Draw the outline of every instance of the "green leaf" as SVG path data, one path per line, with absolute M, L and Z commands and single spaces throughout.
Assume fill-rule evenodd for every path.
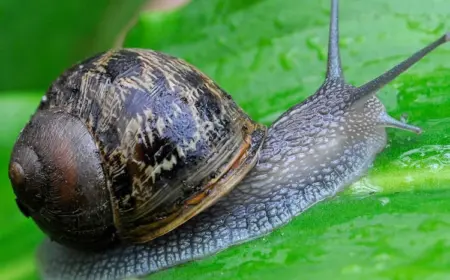
M 390 141 L 366 176 L 335 198 L 318 204 L 286 226 L 263 238 L 234 247 L 213 256 L 152 275 L 150 279 L 428 279 L 446 279 L 450 277 L 450 203 L 450 96 L 450 70 L 449 66 L 450 46 L 443 46 L 382 90 L 379 95 L 391 115 L 398 118 L 404 113 L 408 114 L 408 121 L 423 128 L 425 134 L 417 135 L 401 131 L 389 130 Z M 329 0 L 246 0 L 195 0 L 192 4 L 173 12 L 142 14 L 137 24 L 127 37 L 126 46 L 152 48 L 184 58 L 208 74 L 228 91 L 242 108 L 255 119 L 268 125 L 283 112 L 313 93 L 322 83 L 325 71 L 329 17 Z M 347 79 L 356 85 L 364 83 L 397 63 L 450 29 L 448 21 L 450 6 L 441 0 L 431 0 L 425 6 L 422 0 L 388 1 L 341 0 L 340 8 L 342 60 Z M 30 220 L 23 217 L 16 207 L 6 171 L 10 152 L 16 136 L 36 107 L 43 92 L 17 95 L 9 94 L 0 97 L 1 128 L 0 150 L 2 174 L 0 178 L 2 203 L 0 207 L 0 279 L 36 279 L 34 251 L 44 236 Z
M 66 68 L 77 61 L 98 51 L 112 47 L 117 36 L 140 8 L 144 0 L 129 1 L 125 0 L 102 0 L 90 1 L 86 0 L 66 1 L 52 0 L 30 1 L 2 0 L 0 4 L 0 90 L 13 90 L 46 89 L 52 80 Z

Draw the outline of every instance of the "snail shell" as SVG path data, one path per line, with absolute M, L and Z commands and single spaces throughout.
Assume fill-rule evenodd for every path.
M 127 49 L 104 52 L 69 69 L 52 84 L 36 113 L 20 135 L 12 156 L 10 172 L 18 204 L 25 214 L 32 217 L 52 239 L 67 245 L 97 249 L 116 241 L 139 243 L 151 240 L 175 228 L 210 205 L 233 188 L 256 163 L 257 156 L 266 135 L 266 127 L 255 122 L 239 108 L 229 95 L 203 73 L 180 59 L 150 50 Z

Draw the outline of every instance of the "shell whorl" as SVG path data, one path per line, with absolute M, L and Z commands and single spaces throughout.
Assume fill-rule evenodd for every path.
M 209 195 L 206 187 L 217 181 L 231 168 L 230 163 L 242 159 L 242 168 L 235 171 L 241 179 L 255 163 L 257 153 L 265 136 L 266 128 L 252 121 L 238 106 L 227 93 L 205 75 L 182 60 L 155 51 L 136 49 L 121 49 L 102 53 L 69 69 L 52 84 L 40 105 L 39 110 L 58 108 L 83 120 L 96 140 L 105 163 L 104 168 L 108 178 L 118 231 L 126 238 L 147 240 L 146 232 L 162 223 L 177 219 L 184 204 L 197 199 L 199 192 L 204 196 Z

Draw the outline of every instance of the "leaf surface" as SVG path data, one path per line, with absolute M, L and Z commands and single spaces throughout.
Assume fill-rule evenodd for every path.
M 389 142 L 365 177 L 334 198 L 316 205 L 286 226 L 263 238 L 234 247 L 213 256 L 152 275 L 150 279 L 399 279 L 448 279 L 450 275 L 450 79 L 450 46 L 444 45 L 379 92 L 379 96 L 393 117 L 408 114 L 408 122 L 423 128 L 423 135 L 388 129 Z M 218 82 L 252 118 L 269 125 L 283 112 L 313 93 L 322 83 L 325 71 L 329 17 L 329 1 L 321 0 L 247 0 L 197 0 L 185 7 L 173 12 L 142 14 L 137 24 L 127 36 L 126 46 L 155 49 L 186 59 Z M 359 85 L 377 76 L 450 29 L 448 18 L 450 7 L 445 0 L 433 0 L 424 5 L 422 0 L 400 1 L 377 0 L 371 1 L 356 0 L 352 1 L 341 0 L 340 9 L 342 60 L 347 81 Z M 35 279 L 33 253 L 43 236 L 32 223 L 19 213 L 7 178 L 6 170 L 10 151 L 16 136 L 36 106 L 41 94 L 29 93 L 18 97 L 6 94 L 1 100 L 0 109 L 5 117 L 0 120 L 0 128 L 3 136 L 0 141 L 1 166 L 4 171 L 1 177 L 0 234 L 0 279 Z

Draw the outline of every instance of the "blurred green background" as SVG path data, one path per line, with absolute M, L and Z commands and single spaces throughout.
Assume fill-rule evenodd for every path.
M 7 175 L 7 167 L 12 145 L 20 130 L 33 112 L 49 84 L 65 69 L 74 63 L 99 51 L 119 46 L 151 48 L 184 58 L 212 77 L 255 119 L 268 125 L 284 111 L 313 93 L 322 82 L 325 71 L 329 17 L 329 0 L 198 0 L 174 10 L 154 10 L 157 5 L 148 1 L 100 0 L 95 2 L 43 0 L 39 2 L 2 0 L 0 7 L 0 169 L 0 279 L 37 279 L 33 253 L 43 236 L 31 221 L 24 218 L 17 209 Z M 321 203 L 267 237 L 232 248 L 214 256 L 153 275 L 152 279 L 300 279 L 450 279 L 450 273 L 450 111 L 450 47 L 445 44 L 382 90 L 379 95 L 391 115 L 397 118 L 406 112 L 409 122 L 424 128 L 424 134 L 416 135 L 401 131 L 388 130 L 390 138 L 388 145 L 365 177 L 334 199 Z M 450 3 L 445 0 L 432 0 L 425 3 L 421 0 L 340 0 L 341 46 L 345 75 L 350 82 L 358 86 L 383 72 L 450 29 Z

